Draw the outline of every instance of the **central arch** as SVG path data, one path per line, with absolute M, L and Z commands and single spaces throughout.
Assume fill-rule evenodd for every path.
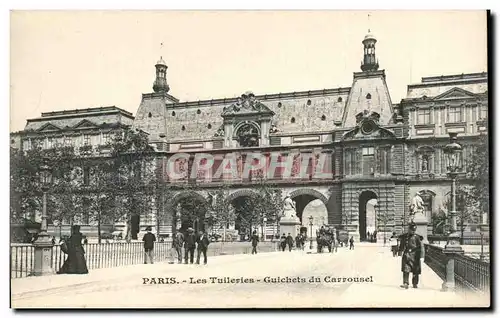
M 359 229 L 360 241 L 366 241 L 367 239 L 367 218 L 368 220 L 367 210 L 368 202 L 373 200 L 377 200 L 378 198 L 376 194 L 373 192 L 368 190 L 362 192 L 359 197 Z
M 306 206 L 314 200 L 318 199 L 327 207 L 328 200 L 323 194 L 316 190 L 307 188 L 302 189 L 298 189 L 294 191 L 289 194 L 292 200 L 294 200 L 296 204 L 296 209 L 297 215 L 302 222 L 305 222 L 302 219 L 303 212 Z
M 186 232 L 189 227 L 193 228 L 196 232 L 205 230 L 205 224 L 207 213 L 209 206 L 207 199 L 199 193 L 194 191 L 185 191 L 177 194 L 172 198 L 170 205 L 171 210 L 175 212 L 173 214 L 172 231 L 175 232 L 177 228 L 182 232 Z
M 250 238 L 252 232 L 260 227 L 259 226 L 256 221 L 257 219 L 254 209 L 253 205 L 255 201 L 254 199 L 260 195 L 256 191 L 249 189 L 241 189 L 230 194 L 227 199 L 231 204 L 231 208 L 235 209 L 234 210 L 235 216 L 234 224 L 227 224 L 226 227 L 228 229 L 233 229 L 237 231 L 238 235 L 238 239 L 242 241 Z

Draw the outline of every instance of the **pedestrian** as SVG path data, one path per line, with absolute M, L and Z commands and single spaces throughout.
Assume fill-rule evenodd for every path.
M 259 242 L 259 238 L 256 232 L 257 231 L 253 231 L 252 237 L 251 238 L 252 246 L 252 250 L 251 254 L 257 254 L 257 246 Z
M 283 233 L 280 239 L 280 245 L 283 252 L 285 251 L 287 243 L 287 238 L 284 233 Z
M 421 273 L 421 260 L 423 260 L 425 256 L 425 252 L 423 244 L 423 237 L 415 233 L 417 227 L 416 227 L 415 223 L 409 223 L 408 232 L 402 235 L 399 249 L 402 253 L 401 271 L 403 272 L 403 283 L 400 287 L 405 289 L 409 289 L 409 274 L 412 273 L 412 284 L 413 288 L 418 288 L 419 276 Z
M 396 257 L 398 253 L 398 237 L 397 237 L 395 232 L 393 232 L 391 237 L 389 239 L 390 245 L 391 247 L 391 251 L 393 255 L 393 257 Z
M 152 229 L 149 225 L 146 229 L 147 233 L 143 236 L 144 248 L 144 253 L 145 251 L 144 258 L 144 264 L 147 264 L 147 260 L 149 259 L 150 263 L 153 264 L 153 255 L 154 243 L 156 240 L 155 234 L 151 233 Z
M 337 252 L 338 245 L 337 242 L 337 237 L 335 229 L 332 232 L 332 251 Z
M 182 264 L 182 248 L 184 244 L 184 236 L 180 230 L 179 228 L 174 234 L 173 241 L 173 248 L 175 251 L 177 255 L 178 264 Z M 174 261 L 173 256 L 172 257 L 171 262 L 173 265 Z
M 197 257 L 196 264 L 200 264 L 200 257 L 203 253 L 204 261 L 205 266 L 207 263 L 207 250 L 210 243 L 210 240 L 208 239 L 208 235 L 205 231 L 200 231 L 197 240 Z
M 185 256 L 185 264 L 188 264 L 188 257 L 189 259 L 190 264 L 194 264 L 194 253 L 196 246 L 196 236 L 194 232 L 193 228 L 189 227 L 188 230 L 187 236 L 185 238 L 184 244 L 185 252 L 184 250 Z
M 349 243 L 349 247 L 350 251 L 352 249 L 354 249 L 354 239 L 352 235 L 349 241 L 350 245 Z
M 294 240 L 290 233 L 288 233 L 288 236 L 286 238 L 286 242 L 289 248 L 290 253 L 292 250 Z
M 85 251 L 82 245 L 82 235 L 80 232 L 80 225 L 73 225 L 71 231 L 72 232 L 70 238 L 62 241 L 61 250 L 68 255 L 64 263 L 60 269 L 56 274 L 88 274 L 88 269 L 86 264 L 85 255 Z
M 377 243 L 377 233 L 379 233 L 375 230 L 373 233 L 373 242 L 376 243 Z

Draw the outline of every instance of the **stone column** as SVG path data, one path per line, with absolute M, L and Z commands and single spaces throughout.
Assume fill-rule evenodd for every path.
M 416 225 L 417 226 L 416 233 L 417 234 L 423 237 L 423 240 L 424 244 L 428 244 L 428 236 L 427 238 L 428 232 L 428 221 L 426 216 L 422 213 L 416 213 L 413 221 Z

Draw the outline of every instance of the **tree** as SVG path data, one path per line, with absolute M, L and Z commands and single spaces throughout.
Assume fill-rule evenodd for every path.
M 211 212 L 208 221 L 213 227 L 217 227 L 222 228 L 223 232 L 223 241 L 227 240 L 226 239 L 226 230 L 227 224 L 235 223 L 236 217 L 235 211 L 231 203 L 228 199 L 229 193 L 229 188 L 227 184 L 223 184 L 222 186 L 213 191 L 209 192 L 211 199 Z
M 123 203 L 117 206 L 117 212 L 125 217 L 127 225 L 127 230 L 126 237 L 127 241 L 137 238 L 138 228 L 140 217 L 144 212 L 149 210 L 150 202 L 152 198 L 148 191 L 147 185 L 151 184 L 151 179 L 157 178 L 155 163 L 154 148 L 149 144 L 147 134 L 140 131 L 127 128 L 116 134 L 109 144 L 110 150 L 107 167 L 110 178 L 109 179 L 108 190 Z
M 53 182 L 50 186 L 47 205 L 48 220 L 49 222 L 55 219 L 66 219 L 72 222 L 79 210 L 79 198 L 73 190 L 79 186 L 75 180 L 78 176 L 78 171 L 75 170 L 75 163 L 76 155 L 73 147 L 69 147 L 57 145 L 53 148 L 49 149 L 43 149 L 38 143 L 33 143 L 33 147 L 25 151 L 21 149 L 11 149 L 10 155 L 11 213 L 11 222 L 18 222 L 26 217 L 31 220 L 35 215 L 36 211 L 41 211 L 42 207 L 41 196 L 41 186 L 39 180 L 40 167 L 45 164 L 52 168 Z
M 489 185 L 490 181 L 489 166 L 489 140 L 487 134 L 481 134 L 475 145 L 475 148 L 472 155 L 466 163 L 466 167 L 467 187 L 462 187 L 462 193 L 464 196 L 465 204 L 468 209 L 477 209 L 479 213 L 488 213 L 490 208 L 489 203 Z

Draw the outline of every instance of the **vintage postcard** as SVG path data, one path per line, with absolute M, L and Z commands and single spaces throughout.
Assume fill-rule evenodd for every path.
M 491 307 L 488 112 L 489 82 L 487 53 L 489 11 L 11 11 L 10 200 L 10 278 L 11 308 L 358 308 Z

